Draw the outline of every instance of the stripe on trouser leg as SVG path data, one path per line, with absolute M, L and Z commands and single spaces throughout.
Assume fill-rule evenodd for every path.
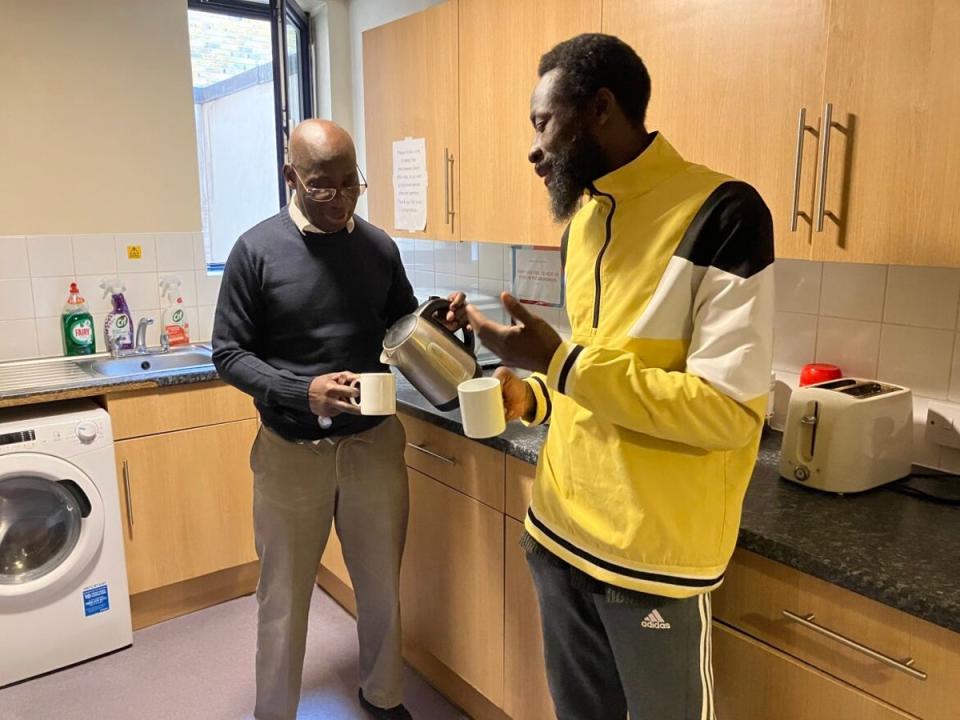
M 702 695 L 701 700 L 701 712 L 700 716 L 701 720 L 711 720 L 708 713 L 709 705 L 709 689 L 707 677 L 706 663 L 707 655 L 707 632 L 708 622 L 706 616 L 705 594 L 698 595 L 698 607 L 701 625 L 701 629 L 699 641 L 699 668 L 700 674 Z
M 714 676 L 712 660 L 712 597 L 710 593 L 706 593 L 707 623 L 708 628 L 707 633 L 707 670 L 708 684 L 710 707 L 709 720 L 716 720 L 716 714 L 714 702 Z

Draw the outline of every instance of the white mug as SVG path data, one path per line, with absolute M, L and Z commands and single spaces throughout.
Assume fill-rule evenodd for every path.
M 392 373 L 361 373 L 358 379 L 349 384 L 359 390 L 358 397 L 350 398 L 350 402 L 361 409 L 361 415 L 392 415 L 396 413 L 396 390 L 395 377 Z
M 502 434 L 506 428 L 505 415 L 500 381 L 492 377 L 482 377 L 463 382 L 458 387 L 460 409 L 465 435 L 471 438 L 489 438 Z

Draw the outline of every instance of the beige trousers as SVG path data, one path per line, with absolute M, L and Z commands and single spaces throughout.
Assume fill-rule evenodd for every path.
M 373 429 L 356 435 L 304 443 L 288 442 L 263 425 L 251 450 L 251 464 L 254 474 L 254 523 L 256 547 L 261 564 L 257 596 L 259 606 L 256 669 L 257 695 L 255 717 L 259 720 L 294 720 L 299 702 L 310 602 L 319 563 L 334 519 L 344 557 L 355 591 L 358 614 L 360 684 L 367 700 L 383 708 L 402 703 L 402 674 L 399 578 L 408 514 L 408 483 L 404 461 L 405 433 L 397 417 L 390 417 Z

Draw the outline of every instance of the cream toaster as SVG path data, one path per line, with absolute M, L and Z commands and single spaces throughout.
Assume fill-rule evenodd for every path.
M 911 472 L 913 425 L 912 393 L 909 389 L 873 380 L 843 378 L 795 389 L 790 397 L 781 448 L 780 475 L 786 479 L 821 490 L 839 493 L 857 493 L 905 477 Z

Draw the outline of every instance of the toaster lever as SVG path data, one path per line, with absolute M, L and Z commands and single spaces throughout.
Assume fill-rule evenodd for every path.
M 813 426 L 817 424 L 817 415 L 806 415 L 801 418 L 800 422 L 805 425 L 809 425 Z

